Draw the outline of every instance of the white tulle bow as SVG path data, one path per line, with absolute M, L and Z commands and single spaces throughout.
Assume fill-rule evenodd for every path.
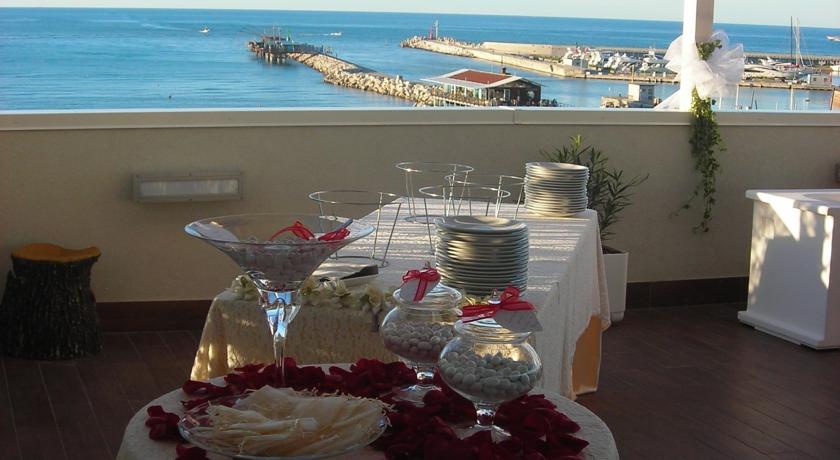
M 683 75 L 691 75 L 699 96 L 704 99 L 709 97 L 719 100 L 731 92 L 734 87 L 741 81 L 745 66 L 743 45 L 739 44 L 730 47 L 728 35 L 721 30 L 717 30 L 710 36 L 710 41 L 719 40 L 721 47 L 715 50 L 705 62 L 700 56 L 696 44 L 687 40 L 682 35 L 671 43 L 665 56 L 669 62 L 665 67 L 677 73 L 677 80 Z M 681 87 L 681 89 L 656 106 L 656 109 L 671 110 L 679 109 L 680 95 L 682 91 L 691 91 L 691 88 Z M 683 46 L 689 46 L 687 53 L 683 53 Z

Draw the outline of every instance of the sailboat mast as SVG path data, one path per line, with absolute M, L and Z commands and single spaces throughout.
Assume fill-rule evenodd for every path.
M 793 22 L 793 18 L 791 15 L 790 22 L 790 57 L 791 63 L 795 63 L 794 54 L 794 43 Z

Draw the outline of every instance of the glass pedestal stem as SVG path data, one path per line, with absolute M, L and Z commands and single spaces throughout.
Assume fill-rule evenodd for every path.
M 488 404 L 480 404 L 476 403 L 476 428 L 479 430 L 492 430 L 497 406 Z
M 285 374 L 285 347 L 289 324 L 294 317 L 299 307 L 296 303 L 297 297 L 297 291 L 275 291 L 259 289 L 262 309 L 264 309 L 272 337 L 272 345 L 276 370 L 276 380 L 281 387 L 286 387 Z
M 434 372 L 432 367 L 422 366 L 416 366 L 415 369 L 417 377 L 417 387 L 424 388 L 428 390 L 434 389 L 436 387 L 433 381 L 434 377 Z

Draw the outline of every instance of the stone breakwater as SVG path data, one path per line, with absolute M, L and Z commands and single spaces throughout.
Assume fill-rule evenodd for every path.
M 362 90 L 413 101 L 417 105 L 432 105 L 432 88 L 427 85 L 411 82 L 398 77 L 392 77 L 367 70 L 349 62 L 330 56 L 322 54 L 294 53 L 289 53 L 288 57 L 297 61 L 323 74 L 325 82 L 340 86 Z

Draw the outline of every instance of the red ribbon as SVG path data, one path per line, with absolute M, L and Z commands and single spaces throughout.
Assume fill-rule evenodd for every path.
M 404 283 L 408 282 L 415 279 L 420 279 L 419 283 L 413 299 L 414 302 L 418 302 L 424 297 L 428 283 L 440 281 L 440 275 L 436 270 L 432 268 L 421 270 L 411 270 L 405 273 L 402 278 Z
M 514 286 L 510 286 L 503 291 L 500 297 L 500 302 L 497 304 L 485 304 L 471 305 L 463 307 L 461 317 L 463 322 L 470 322 L 486 318 L 492 318 L 499 310 L 512 311 L 527 311 L 534 310 L 533 304 L 519 298 L 520 293 L 519 289 Z
M 309 240 L 313 238 L 314 234 L 306 227 L 299 221 L 295 221 L 293 225 L 282 228 L 273 234 L 269 239 L 269 241 L 274 240 L 278 236 L 286 232 L 291 232 L 300 238 L 305 240 Z
M 269 241 L 273 240 L 278 236 L 286 232 L 291 232 L 295 235 L 304 240 L 311 240 L 315 234 L 300 222 L 300 221 L 296 221 L 293 225 L 282 228 L 273 234 L 269 239 Z M 320 241 L 337 241 L 345 239 L 350 233 L 350 229 L 343 227 L 335 231 L 327 233 L 317 238 Z
M 350 233 L 350 229 L 343 227 L 335 231 L 325 234 L 318 238 L 318 240 L 323 241 L 337 241 L 345 239 Z

